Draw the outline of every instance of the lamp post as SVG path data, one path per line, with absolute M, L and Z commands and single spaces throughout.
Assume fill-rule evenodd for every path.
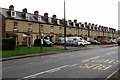
M 41 51 L 43 51 L 43 33 L 41 33 Z
M 66 47 L 66 27 L 65 23 L 66 19 L 66 13 L 65 4 L 65 0 L 64 1 L 64 50 L 68 49 Z
M 41 42 L 40 40 L 41 43 L 40 44 L 40 53 L 43 49 L 43 31 L 41 29 L 41 25 L 39 25 L 39 34 Z

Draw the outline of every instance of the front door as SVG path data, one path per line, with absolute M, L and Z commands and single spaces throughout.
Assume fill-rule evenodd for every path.
M 22 45 L 25 45 L 26 47 L 27 43 L 27 37 L 23 37 Z

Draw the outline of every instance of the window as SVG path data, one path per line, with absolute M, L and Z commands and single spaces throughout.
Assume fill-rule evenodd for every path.
M 43 33 L 44 32 L 43 25 L 41 25 L 40 28 L 40 32 Z
M 60 24 L 60 20 L 58 18 L 57 23 L 58 24 Z
M 30 19 L 30 15 L 28 14 L 26 14 L 26 19 Z
M 69 30 L 69 34 L 73 33 L 72 32 L 71 27 Z
M 59 33 L 62 33 L 62 27 L 59 28 Z
M 54 26 L 50 26 L 50 33 L 54 33 Z
M 77 24 L 73 23 L 73 27 L 76 27 L 76 25 Z
M 75 31 L 75 34 L 79 33 L 78 32 L 77 28 Z
M 68 20 L 67 22 L 67 26 L 70 26 L 70 24 Z
M 41 21 L 41 16 L 38 16 L 38 21 Z
M 29 24 L 28 27 L 28 31 L 32 31 L 32 24 Z
M 51 18 L 48 18 L 48 22 L 51 23 Z
M 18 23 L 16 22 L 14 22 L 13 30 L 14 28 L 14 30 L 18 30 L 17 27 Z
M 16 17 L 16 12 L 15 11 L 11 11 L 11 17 Z

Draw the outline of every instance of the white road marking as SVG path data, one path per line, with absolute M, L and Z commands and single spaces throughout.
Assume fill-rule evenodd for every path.
M 70 65 L 67 65 L 63 66 L 56 68 L 45 71 L 38 73 L 28 76 L 18 79 L 16 80 L 21 80 L 33 77 L 34 76 L 40 75 L 46 73 L 54 71 L 59 70 L 63 68 L 68 67 Z
M 3 69 L 7 69 L 15 67 L 16 66 L 11 66 L 2 68 Z
M 106 80 L 107 80 L 113 76 L 114 74 L 118 72 L 118 70 L 114 72 L 105 79 Z
M 106 54 L 105 55 L 115 54 L 117 52 L 114 51 Z

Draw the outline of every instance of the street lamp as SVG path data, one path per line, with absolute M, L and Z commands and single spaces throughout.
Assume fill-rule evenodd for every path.
M 68 49 L 66 47 L 66 27 L 65 23 L 66 19 L 66 14 L 65 10 L 66 12 L 65 5 L 65 0 L 64 1 L 64 50 Z

